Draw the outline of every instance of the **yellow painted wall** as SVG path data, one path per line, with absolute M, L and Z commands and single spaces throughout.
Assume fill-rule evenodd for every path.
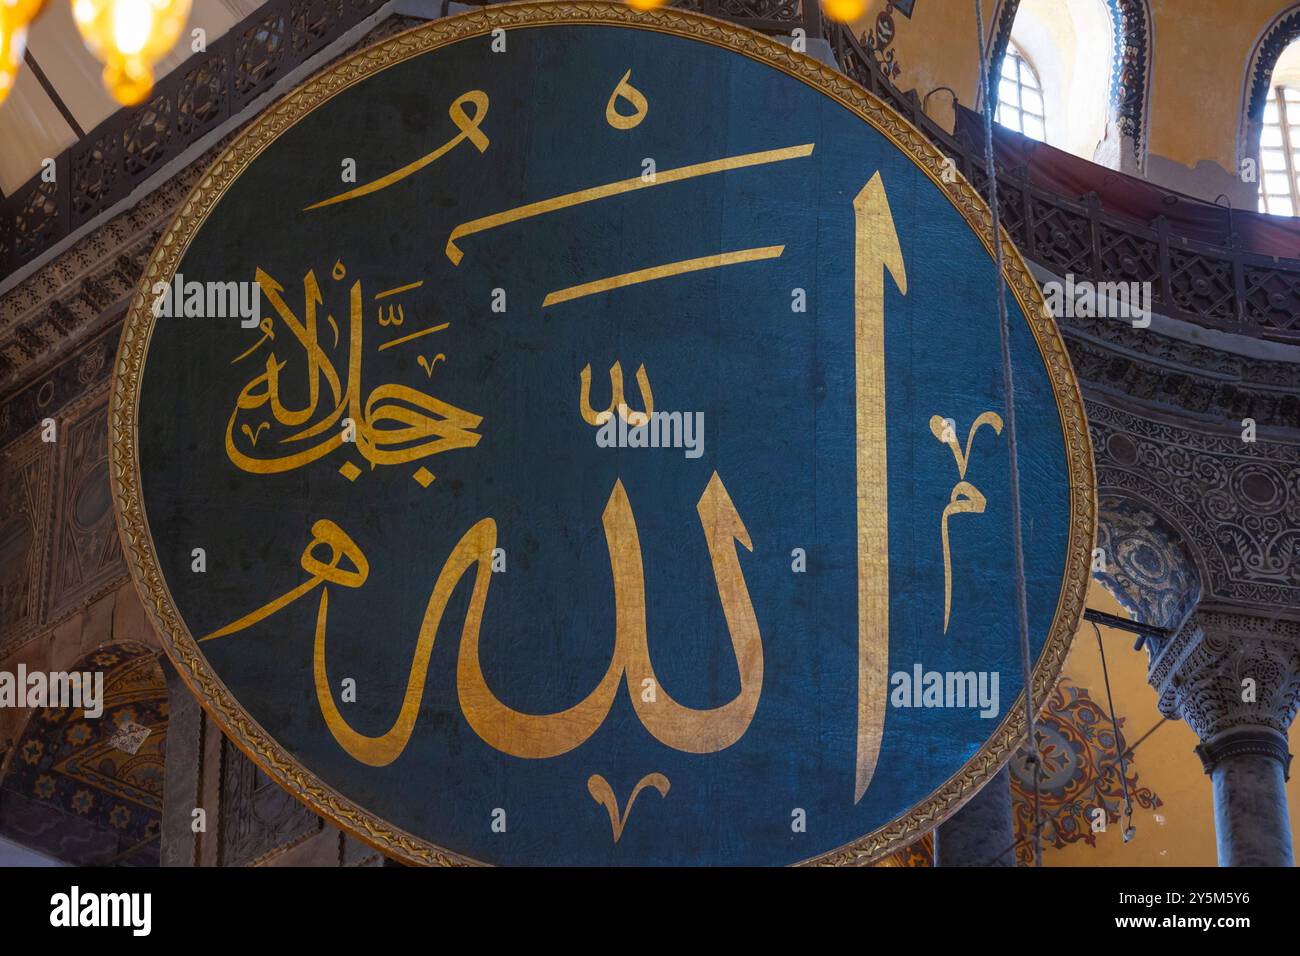
M 893 82 L 902 90 L 916 90 L 920 97 L 942 86 L 952 87 L 962 105 L 974 108 L 978 100 L 979 63 L 974 4 L 963 0 L 918 0 L 911 20 L 898 14 L 894 15 L 896 34 L 892 47 L 902 71 Z M 952 129 L 951 97 L 946 93 L 936 93 L 931 99 L 928 110 L 932 118 Z M 865 15 L 853 25 L 857 35 L 873 30 L 878 15 L 885 7 L 885 0 L 872 0 Z M 991 35 L 994 0 L 985 0 L 986 29 Z
M 1092 847 L 1081 841 L 1058 849 L 1045 846 L 1044 866 L 1217 866 L 1211 783 L 1193 749 L 1199 740 L 1182 720 L 1169 720 L 1135 750 L 1130 777 L 1135 769 L 1139 784 L 1153 791 L 1164 804 L 1151 811 L 1134 805 L 1135 838 L 1126 845 L 1122 838 L 1123 824 L 1110 824 Z M 1125 719 L 1120 730 L 1130 746 L 1161 720 L 1154 691 L 1146 682 L 1147 653 L 1132 650 L 1133 637 L 1126 632 L 1102 629 L 1116 715 Z M 1087 689 L 1094 700 L 1105 707 L 1105 685 L 1093 626 L 1085 623 L 1076 637 L 1062 677 Z M 1087 606 L 1126 617 L 1130 617 L 1100 584 L 1092 583 Z M 1300 820 L 1300 774 L 1293 775 L 1288 787 L 1293 838 Z M 1300 726 L 1293 725 L 1290 738 L 1293 753 L 1300 749 Z
M 1228 170 L 1236 170 L 1239 133 L 1247 83 L 1248 62 L 1255 45 L 1275 15 L 1296 4 L 1279 0 L 1152 0 L 1154 55 L 1150 117 L 1149 151 L 1190 167 L 1207 158 Z
M 1230 171 L 1236 170 L 1249 63 L 1253 49 L 1277 14 L 1300 5 L 1292 0 L 1151 0 L 1153 56 L 1150 81 L 1149 152 L 1190 168 L 1207 159 Z M 916 89 L 921 96 L 941 86 L 952 87 L 963 105 L 976 106 L 979 75 L 974 3 L 967 0 L 918 0 L 911 20 L 895 14 L 896 37 L 892 45 L 903 71 L 895 81 L 902 90 Z M 872 0 L 866 14 L 853 26 L 858 34 L 872 29 L 885 0 Z M 936 121 L 950 122 L 947 94 L 935 94 L 929 109 Z M 995 18 L 995 0 L 985 0 L 986 28 L 991 34 Z

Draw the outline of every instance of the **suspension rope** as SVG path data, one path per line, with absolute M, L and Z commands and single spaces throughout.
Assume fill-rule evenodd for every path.
M 984 25 L 983 0 L 975 0 L 979 53 L 980 84 L 985 128 L 985 158 L 996 270 L 996 282 L 1003 382 L 1006 404 L 1012 529 L 1018 627 L 1024 688 L 1026 734 L 1026 759 L 1033 771 L 1034 795 L 1034 858 L 1036 867 L 1042 867 L 1042 825 L 1040 791 L 1041 766 L 1036 737 L 1035 708 L 1033 698 L 1031 654 L 1028 631 L 1026 586 L 1022 537 L 1014 379 L 1011 361 L 1009 323 L 1006 299 L 1005 265 L 993 141 L 994 105 L 990 92 L 988 52 Z
M 1129 842 L 1135 834 L 1135 828 L 1132 823 L 1133 809 L 1128 786 L 1124 748 L 1121 747 L 1121 738 L 1113 702 L 1104 647 L 1099 626 L 1093 621 L 1094 629 L 1102 665 L 1108 704 L 1118 759 L 1124 805 L 1125 825 L 1123 837 L 1125 843 Z

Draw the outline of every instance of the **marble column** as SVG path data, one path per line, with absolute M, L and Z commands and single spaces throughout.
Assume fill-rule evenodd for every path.
M 1300 703 L 1300 624 L 1231 611 L 1199 609 L 1152 661 L 1148 679 L 1159 695 L 1159 708 L 1166 717 L 1184 719 L 1202 740 L 1196 751 L 1212 781 L 1219 866 L 1293 866 L 1294 857 L 1285 786 L 1291 763 L 1287 735 Z
M 950 867 L 1015 866 L 1014 838 L 1009 769 L 1004 766 L 969 802 L 935 831 L 935 866 Z

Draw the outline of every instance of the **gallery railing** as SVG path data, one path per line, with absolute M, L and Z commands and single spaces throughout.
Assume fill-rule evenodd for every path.
M 186 149 L 274 86 L 283 77 L 382 6 L 384 0 L 271 0 L 160 80 L 144 105 L 118 110 L 53 160 L 53 177 L 39 174 L 0 203 L 0 277 L 6 276 L 37 257 L 124 198 Z
M 146 105 L 120 110 L 55 159 L 53 183 L 38 175 L 0 203 L 0 276 L 6 276 L 39 256 L 128 195 L 172 159 L 270 89 L 280 79 L 382 6 L 383 0 L 271 0 L 160 81 Z M 1220 247 L 1173 235 L 1163 216 L 1143 225 L 1105 210 L 1095 195 L 1073 199 L 1036 187 L 1022 174 L 1003 168 L 998 177 L 1005 226 L 1025 255 L 1055 272 L 1106 282 L 1129 281 L 1151 282 L 1157 310 L 1198 324 L 1281 341 L 1300 342 L 1300 261 L 1268 257 L 1233 248 L 1232 235 Z M 981 149 L 947 133 L 926 115 L 915 92 L 901 93 L 881 72 L 849 27 L 824 20 L 814 0 L 679 0 L 677 4 L 766 32 L 786 34 L 801 27 L 809 39 L 827 38 L 843 71 L 889 103 L 923 131 L 979 189 L 987 188 Z
M 1203 326 L 1285 342 L 1300 343 L 1300 261 L 1276 258 L 1234 248 L 1235 235 L 1225 235 L 1225 245 L 1217 246 L 1172 234 L 1168 219 L 1161 216 L 1145 224 L 1105 210 L 1095 193 L 1074 199 L 1034 186 L 1022 171 L 999 168 L 997 177 L 1003 224 L 1024 255 L 1061 276 L 1068 273 L 1097 282 L 1151 282 L 1155 311 Z M 915 92 L 902 93 L 886 79 L 872 57 L 847 26 L 827 22 L 826 36 L 843 71 L 905 116 L 954 161 L 959 170 L 987 197 L 988 183 L 982 143 L 970 143 L 948 133 L 927 116 Z

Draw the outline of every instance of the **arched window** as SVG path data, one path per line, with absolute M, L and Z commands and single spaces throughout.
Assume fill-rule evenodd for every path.
M 1300 192 L 1297 187 L 1297 170 L 1300 166 L 1300 102 L 1300 89 L 1284 85 L 1273 87 L 1272 93 L 1264 108 L 1260 155 L 1262 170 L 1260 181 L 1259 211 L 1275 215 L 1294 216 L 1300 206 Z
M 1147 0 L 1015 0 L 1006 0 L 1014 16 L 1001 18 L 994 45 L 999 120 L 1007 126 L 1077 156 L 1115 168 L 1134 170 L 1141 165 L 1149 40 Z M 1031 105 L 1027 110 L 1020 96 L 1026 95 Z
M 1300 170 L 1300 9 L 1293 5 L 1275 18 L 1252 50 L 1245 85 L 1238 157 L 1243 172 L 1257 172 L 1259 212 L 1281 216 L 1300 215 L 1300 191 L 1297 187 L 1297 174 Z
M 1018 47 L 1012 43 L 1002 61 L 996 118 L 999 123 L 1038 141 L 1046 141 L 1046 122 L 1042 86 L 1037 73 Z

